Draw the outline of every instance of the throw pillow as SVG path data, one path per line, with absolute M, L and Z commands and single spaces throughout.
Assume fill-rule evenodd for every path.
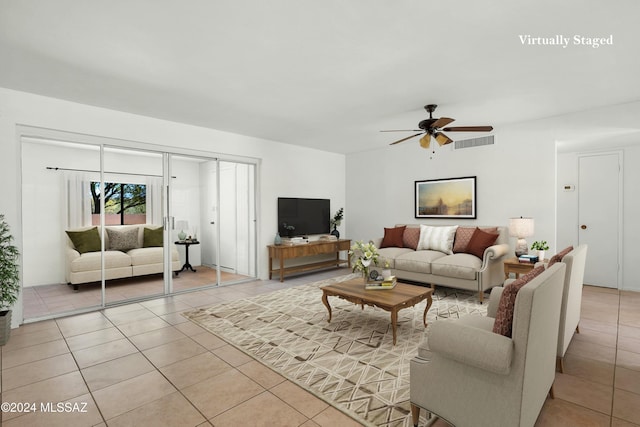
M 419 242 L 420 234 L 420 228 L 416 227 L 407 227 L 403 234 L 403 246 L 407 248 L 412 248 L 410 249 L 416 250 Z
M 512 337 L 512 331 L 515 303 L 518 291 L 524 286 L 545 270 L 544 266 L 540 266 L 525 274 L 511 284 L 506 286 L 503 291 L 501 296 L 497 310 L 493 328 L 493 332 L 503 335 L 507 337 Z
M 420 237 L 417 250 L 423 250 L 428 249 L 442 252 L 448 254 L 452 254 L 453 240 L 458 226 L 442 226 L 434 227 L 432 226 L 420 225 Z
M 392 247 L 396 247 L 403 248 L 403 236 L 406 226 L 400 226 L 402 227 L 388 228 L 384 228 L 384 237 L 382 242 L 380 248 Z
M 139 247 L 138 242 L 138 228 L 119 229 L 107 228 L 106 229 L 109 241 L 109 248 L 110 250 L 126 252 L 132 249 Z
M 459 227 L 456 231 L 452 252 L 457 253 L 466 252 L 467 247 L 470 240 L 473 234 L 477 227 Z
M 145 227 L 143 237 L 143 247 L 163 247 L 163 228 L 161 227 L 153 229 Z
M 573 246 L 569 246 L 558 253 L 552 256 L 548 264 L 547 268 L 551 266 L 557 262 L 561 262 L 565 255 L 566 255 L 573 250 Z
M 79 253 L 96 252 L 101 250 L 101 242 L 100 235 L 96 226 L 91 228 L 83 231 L 66 231 L 75 248 Z
M 488 233 L 480 229 L 476 229 L 473 234 L 467 246 L 466 253 L 472 254 L 481 259 L 483 258 L 484 253 L 487 248 L 491 246 L 495 242 L 498 237 L 498 234 L 494 234 Z

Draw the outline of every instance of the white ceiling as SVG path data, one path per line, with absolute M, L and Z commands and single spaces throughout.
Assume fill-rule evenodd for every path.
M 0 86 L 114 109 L 341 153 L 347 153 L 382 147 L 406 134 L 379 133 L 380 129 L 414 129 L 427 115 L 422 107 L 429 103 L 440 104 L 435 116 L 454 117 L 457 125 L 502 125 L 640 101 L 640 57 L 638 53 L 640 4 L 637 0 L 436 1 L 310 0 L 192 0 L 180 2 L 165 0 L 96 1 L 80 0 L 0 0 Z M 613 46 L 533 46 L 521 44 L 520 35 L 551 37 L 558 35 L 572 38 L 575 34 L 590 37 L 613 37 Z M 573 121 L 564 133 L 573 140 L 600 123 Z M 475 135 L 456 133 L 448 135 L 457 140 Z M 555 120 L 554 126 L 563 127 L 562 120 Z M 640 131 L 638 120 L 631 132 Z

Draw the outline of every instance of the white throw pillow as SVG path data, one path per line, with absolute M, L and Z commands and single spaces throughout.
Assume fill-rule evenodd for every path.
M 439 226 L 437 227 L 424 225 L 420 225 L 420 236 L 417 248 L 417 250 L 434 250 L 449 254 L 453 254 L 452 249 L 456 231 L 459 226 Z

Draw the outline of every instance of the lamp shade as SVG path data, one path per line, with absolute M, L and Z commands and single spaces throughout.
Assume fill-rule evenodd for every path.
M 518 218 L 510 218 L 509 223 L 509 232 L 510 236 L 520 238 L 528 237 L 534 235 L 534 222 L 533 218 L 528 218 L 520 217 Z

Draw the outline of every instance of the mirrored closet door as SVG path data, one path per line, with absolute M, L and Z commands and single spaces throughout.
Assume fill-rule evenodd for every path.
M 24 285 L 24 320 L 30 321 L 130 302 L 242 282 L 256 278 L 256 181 L 255 164 L 227 161 L 200 155 L 176 154 L 120 145 L 71 142 L 35 137 L 22 137 L 22 194 Z

